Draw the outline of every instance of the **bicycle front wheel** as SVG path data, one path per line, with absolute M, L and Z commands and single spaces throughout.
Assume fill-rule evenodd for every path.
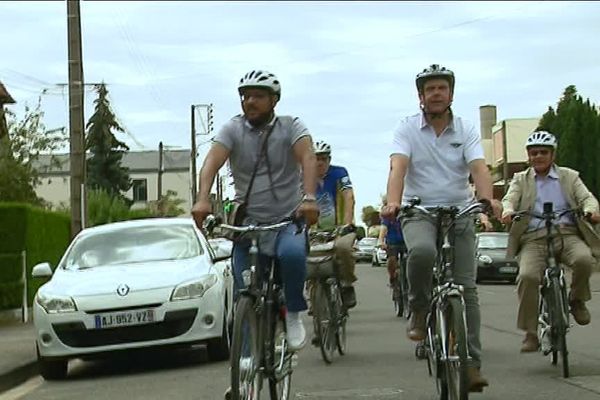
M 269 378 L 269 388 L 271 400 L 288 400 L 290 396 L 291 385 L 292 363 L 292 355 L 288 350 L 286 335 L 286 330 L 285 317 L 280 313 L 274 316 L 274 323 L 272 335 L 273 341 L 273 374 Z
M 346 323 L 348 315 L 343 304 L 339 287 L 339 285 L 330 285 L 330 301 L 331 319 L 335 321 L 335 340 L 337 345 L 338 353 L 343 356 L 347 350 Z
M 466 326 L 463 311 L 464 307 L 460 299 L 455 297 L 449 297 L 447 307 L 444 313 L 445 331 L 444 337 L 446 353 L 446 360 L 443 364 L 443 381 L 441 395 L 441 400 L 468 400 L 467 351 L 467 341 Z
M 553 349 L 552 360 L 553 364 L 556 364 L 559 352 L 561 355 L 563 377 L 568 378 L 569 376 L 569 364 L 566 337 L 569 321 L 568 309 L 565 290 L 560 284 L 559 278 L 553 276 L 552 281 L 551 317 Z
M 262 358 L 262 352 L 260 342 L 258 324 L 259 319 L 254 306 L 254 299 L 247 296 L 242 296 L 238 301 L 235 313 L 232 339 L 231 354 L 231 386 L 232 400 L 259 400 L 262 383 L 262 374 L 260 370 L 260 366 Z
M 333 361 L 333 355 L 336 347 L 335 338 L 334 322 L 331 318 L 332 314 L 328 297 L 329 297 L 324 283 L 318 282 L 315 287 L 315 302 L 313 305 L 313 310 L 321 354 L 324 361 L 329 364 Z

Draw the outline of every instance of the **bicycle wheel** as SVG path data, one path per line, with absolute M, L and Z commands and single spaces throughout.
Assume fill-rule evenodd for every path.
M 271 400 L 288 400 L 290 396 L 292 367 L 292 354 L 288 352 L 285 318 L 280 312 L 275 317 L 275 322 L 272 328 L 273 346 L 273 376 L 269 376 L 269 388 Z
M 335 332 L 333 328 L 333 321 L 331 321 L 331 316 L 330 303 L 328 299 L 328 294 L 326 288 L 326 284 L 322 282 L 317 282 L 315 289 L 315 304 L 313 304 L 313 315 L 317 329 L 320 350 L 323 360 L 327 363 L 331 363 L 333 359 L 333 355 L 336 346 L 335 341 Z
M 568 378 L 569 376 L 569 370 L 568 353 L 566 340 L 566 336 L 569 322 L 568 309 L 566 298 L 566 294 L 563 288 L 560 284 L 559 278 L 553 277 L 551 281 L 552 283 L 552 298 L 551 315 L 553 347 L 554 351 L 552 357 L 553 364 L 556 364 L 558 357 L 558 351 L 561 355 L 563 377 Z
M 344 308 L 340 292 L 339 285 L 330 285 L 330 301 L 331 319 L 335 321 L 335 339 L 337 346 L 338 352 L 340 355 L 344 355 L 347 349 L 346 328 L 347 314 Z
M 404 309 L 405 307 L 404 302 L 404 298 L 402 290 L 400 273 L 401 273 L 400 269 L 396 269 L 396 276 L 393 281 L 392 286 L 392 294 L 394 306 L 394 312 L 397 317 L 402 317 L 404 314 Z
M 403 310 L 403 314 L 406 319 L 409 319 L 411 314 L 409 306 L 408 297 L 408 285 L 406 267 L 406 261 L 403 257 L 403 259 L 400 270 L 401 274 L 400 275 L 400 285 L 402 298 Z
M 466 326 L 463 315 L 463 305 L 459 298 L 454 297 L 450 297 L 444 314 L 446 328 L 445 337 L 446 350 L 447 352 L 443 370 L 445 383 L 442 385 L 441 400 L 468 400 L 468 394 L 467 355 L 467 343 Z
M 251 297 L 243 296 L 238 301 L 235 314 L 232 339 L 231 362 L 231 386 L 232 400 L 259 400 L 262 383 L 262 374 L 260 370 L 260 366 L 262 357 L 259 334 L 259 318 L 254 307 L 254 301 Z

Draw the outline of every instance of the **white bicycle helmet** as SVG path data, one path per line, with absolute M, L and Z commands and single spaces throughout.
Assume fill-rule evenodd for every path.
M 527 139 L 526 144 L 526 148 L 537 146 L 541 146 L 552 147 L 553 149 L 557 149 L 557 142 L 556 137 L 552 134 L 546 131 L 536 131 L 531 134 Z
M 317 154 L 328 154 L 328 156 L 331 152 L 331 146 L 323 141 L 319 141 L 314 144 L 314 153 Z
M 267 71 L 261 70 L 253 70 L 253 71 L 246 73 L 240 80 L 238 87 L 238 91 L 241 95 L 244 88 L 262 88 L 266 89 L 275 94 L 281 97 L 281 86 L 279 81 L 275 75 Z
M 441 78 L 447 80 L 449 83 L 451 92 L 455 91 L 454 90 L 455 82 L 455 78 L 454 73 L 450 70 L 440 66 L 439 64 L 433 64 L 425 69 L 416 76 L 416 85 L 419 92 L 423 90 L 424 85 L 427 80 L 434 78 Z

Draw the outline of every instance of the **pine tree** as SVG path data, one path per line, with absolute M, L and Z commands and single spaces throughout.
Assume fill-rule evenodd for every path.
M 556 161 L 559 165 L 575 169 L 580 172 L 581 179 L 597 198 L 600 194 L 600 168 L 597 160 L 600 153 L 600 116 L 597 107 L 588 100 L 584 101 L 582 97 L 578 95 L 575 85 L 570 85 L 565 90 L 557 105 L 556 112 L 551 106 L 542 117 L 538 129 L 549 131 L 556 135 L 559 143 Z
M 102 189 L 112 196 L 123 197 L 122 193 L 128 190 L 131 185 L 128 168 L 121 166 L 123 154 L 130 149 L 125 143 L 118 140 L 112 131 L 125 132 L 117 121 L 115 115 L 112 110 L 108 98 L 108 92 L 104 83 L 95 87 L 99 97 L 94 101 L 95 111 L 87 123 L 86 150 L 90 150 L 91 156 L 87 161 L 87 185 L 92 189 Z

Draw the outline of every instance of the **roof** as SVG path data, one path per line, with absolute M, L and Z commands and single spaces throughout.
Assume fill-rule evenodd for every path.
M 3 104 L 7 104 L 16 103 L 16 102 L 8 92 L 4 85 L 0 82 L 0 105 Z
M 137 152 L 132 151 L 124 153 L 121 166 L 129 168 L 129 173 L 150 172 L 158 171 L 159 159 L 158 151 L 141 151 Z M 69 154 L 56 154 L 52 155 L 40 155 L 34 166 L 42 176 L 47 175 L 53 175 L 68 174 L 70 170 L 70 165 Z M 190 163 L 191 157 L 189 148 L 182 150 L 163 150 L 163 172 L 182 172 L 190 170 Z M 60 166 L 51 166 L 51 157 L 55 157 Z M 87 157 L 91 156 L 88 152 Z

